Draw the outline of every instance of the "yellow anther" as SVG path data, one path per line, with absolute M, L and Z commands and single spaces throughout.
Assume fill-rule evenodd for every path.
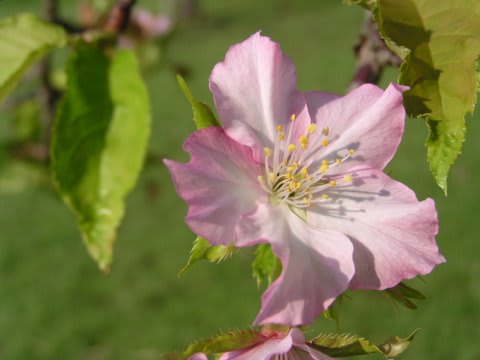
M 329 183 L 330 186 L 333 187 L 337 185 L 336 181 L 335 180 L 331 180 Z
M 284 176 L 288 179 L 293 180 L 294 178 L 294 176 L 290 173 L 288 173 Z
M 294 162 L 293 164 L 292 162 L 292 165 L 287 167 L 287 170 L 291 172 L 292 171 L 296 171 L 298 169 L 299 165 L 299 163 L 298 162 Z
M 283 133 L 279 133 L 278 135 L 278 139 L 281 141 L 283 141 L 285 139 L 285 135 Z
M 310 124 L 307 128 L 307 130 L 309 134 L 313 134 L 315 132 L 317 125 L 315 124 Z
M 341 159 L 337 158 L 335 160 L 336 164 L 339 164 L 343 161 Z
M 301 135 L 300 140 L 299 139 L 300 143 L 300 144 L 303 149 L 306 149 L 308 146 L 308 139 L 305 135 Z
M 355 151 L 354 149 L 349 149 L 348 152 L 351 156 Z
M 329 145 L 329 140 L 328 139 L 324 139 L 321 144 L 325 147 Z
M 296 115 L 294 114 L 292 114 L 290 118 L 290 119 L 292 122 L 296 120 Z
M 319 170 L 321 173 L 325 173 L 328 169 L 329 168 L 329 164 L 327 160 L 324 160 L 323 159 L 322 164 L 319 169 Z
M 272 154 L 272 152 L 270 148 L 268 147 L 264 147 L 264 152 L 266 157 L 270 157 Z
M 306 166 L 305 166 L 301 169 L 300 174 L 303 179 L 304 179 L 308 177 L 308 170 Z
M 305 196 L 302 200 L 305 205 L 310 206 L 311 206 L 311 203 L 309 198 L 308 200 Z
M 295 190 L 297 190 L 301 187 L 301 183 L 297 182 L 295 184 Z
M 344 180 L 348 182 L 352 182 L 353 180 L 353 178 L 351 174 L 345 174 L 343 178 L 344 178 Z
M 283 132 L 284 130 L 283 125 L 278 125 L 277 128 L 278 132 Z
M 273 182 L 275 179 L 275 174 L 272 172 L 269 173 L 269 178 L 270 182 Z
M 258 176 L 258 181 L 262 184 L 266 183 L 265 182 L 265 180 L 263 176 Z
M 322 198 L 325 199 L 329 199 L 329 196 L 326 194 L 322 194 Z
M 324 136 L 328 136 L 330 132 L 330 131 L 329 127 L 325 127 L 322 131 L 322 133 Z
M 289 144 L 287 148 L 288 151 L 292 152 L 296 150 L 296 145 L 294 144 Z

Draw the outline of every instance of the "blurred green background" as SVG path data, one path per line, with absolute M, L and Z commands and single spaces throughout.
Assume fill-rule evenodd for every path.
M 175 193 L 169 175 L 160 161 L 154 162 L 145 168 L 135 191 L 128 197 L 127 214 L 120 228 L 115 250 L 115 260 L 110 275 L 101 274 L 87 254 L 71 214 L 55 193 L 45 186 L 30 187 L 21 169 L 13 167 L 2 153 L 0 174 L 0 359 L 157 359 L 161 352 L 182 349 L 190 341 L 228 329 L 249 327 L 258 310 L 261 291 L 250 277 L 249 252 L 244 252 L 219 265 L 200 263 L 179 280 L 176 272 L 185 264 L 194 236 L 182 222 L 187 208 Z M 480 209 L 480 173 L 478 166 L 480 121 L 478 112 L 468 122 L 468 132 L 464 152 L 452 170 L 447 199 L 436 187 L 426 167 L 424 141 L 427 131 L 420 120 L 408 119 L 405 138 L 387 172 L 414 189 L 420 199 L 431 197 L 436 200 L 440 218 L 439 245 L 448 262 L 420 281 L 409 282 L 428 296 L 415 312 L 398 306 L 383 296 L 371 293 L 354 293 L 341 307 L 340 331 L 360 334 L 378 342 L 391 335 L 407 335 L 415 328 L 422 329 L 403 359 L 480 360 L 480 259 L 479 222 L 475 219 Z M 344 93 L 351 79 L 355 62 L 351 49 L 358 36 L 364 16 L 359 8 L 343 6 L 340 0 L 228 0 L 200 0 L 202 18 L 179 28 L 169 50 L 169 57 L 188 66 L 191 72 L 188 82 L 199 99 L 212 104 L 207 81 L 213 65 L 222 59 L 228 47 L 258 30 L 278 41 L 296 64 L 301 89 Z M 146 75 L 150 92 L 154 121 L 150 149 L 161 157 L 186 160 L 180 145 L 194 128 L 190 108 L 177 86 L 173 70 L 158 66 Z M 0 17 L 24 11 L 40 12 L 41 0 L 1 0 Z M 9 114 L 4 111 L 0 114 L 0 140 L 7 142 L 12 131 L 8 121 Z M 323 331 L 336 331 L 334 321 L 321 319 L 314 327 Z M 73 0 L 60 1 L 64 13 L 72 17 L 76 12 Z M 158 6 L 158 1 L 138 0 L 138 7 Z M 396 78 L 392 70 L 382 81 L 383 85 Z

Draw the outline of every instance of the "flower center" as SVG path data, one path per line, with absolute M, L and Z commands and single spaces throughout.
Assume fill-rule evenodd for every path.
M 319 162 L 311 158 L 307 151 L 310 145 L 311 136 L 316 132 L 316 124 L 310 124 L 305 133 L 298 138 L 297 142 L 292 142 L 293 128 L 297 117 L 292 114 L 286 137 L 283 125 L 277 125 L 277 136 L 275 140 L 273 151 L 268 147 L 264 147 L 265 158 L 264 167 L 264 175 L 258 177 L 259 182 L 269 195 L 271 201 L 278 204 L 283 203 L 298 208 L 307 208 L 313 204 L 327 202 L 331 200 L 326 190 L 336 186 L 338 181 L 351 182 L 353 177 L 348 173 L 341 178 L 337 176 L 329 176 L 330 170 L 341 164 L 354 153 L 354 149 L 346 149 L 342 156 L 331 159 L 324 159 Z M 319 141 L 322 147 L 327 147 L 329 143 L 329 135 L 330 131 L 328 127 L 322 129 L 321 135 L 314 140 Z

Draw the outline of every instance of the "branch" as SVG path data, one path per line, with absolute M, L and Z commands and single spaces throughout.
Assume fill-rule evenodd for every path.
M 370 83 L 377 84 L 384 70 L 388 66 L 393 66 L 398 67 L 402 61 L 397 55 L 390 50 L 380 36 L 378 29 L 373 19 L 369 14 L 364 23 L 362 33 L 354 49 L 357 59 L 355 74 L 350 85 L 350 91 L 365 83 Z
M 117 4 L 113 6 L 107 18 L 104 28 L 105 31 L 110 32 L 117 33 L 121 33 L 125 31 L 128 26 L 133 6 L 136 4 L 136 0 L 118 0 Z

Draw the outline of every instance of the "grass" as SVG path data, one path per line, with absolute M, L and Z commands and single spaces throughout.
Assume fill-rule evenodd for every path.
M 170 178 L 165 168 L 160 164 L 145 168 L 138 186 L 128 199 L 127 215 L 120 229 L 115 251 L 115 262 L 110 274 L 102 275 L 88 256 L 82 244 L 71 214 L 53 192 L 42 187 L 0 194 L 0 359 L 156 359 L 161 351 L 180 350 L 191 340 L 231 328 L 248 327 L 258 311 L 260 293 L 250 276 L 248 253 L 242 253 L 219 265 L 203 263 L 197 265 L 179 280 L 176 274 L 185 262 L 194 237 L 183 223 L 186 207 L 174 192 Z M 478 112 L 468 123 L 469 130 L 464 151 L 451 173 L 448 199 L 437 189 L 426 167 L 424 141 L 427 132 L 421 120 L 409 120 L 403 142 L 397 155 L 388 168 L 391 175 L 414 189 L 420 199 L 432 196 L 437 202 L 441 228 L 438 242 L 448 262 L 421 281 L 412 282 L 428 297 L 415 312 L 396 306 L 380 295 L 369 293 L 355 293 L 341 307 L 340 330 L 360 334 L 379 342 L 391 335 L 407 335 L 418 326 L 422 329 L 403 359 L 479 360 L 478 327 L 480 320 L 480 257 L 479 226 L 475 219 L 480 201 L 478 164 L 480 121 Z M 339 1 L 277 1 L 231 0 L 227 2 L 204 0 L 205 17 L 202 22 L 183 28 L 170 49 L 169 57 L 190 66 L 193 76 L 188 80 L 193 91 L 202 101 L 212 102 L 206 82 L 213 65 L 222 59 L 228 47 L 260 29 L 279 42 L 296 63 L 301 88 L 341 92 L 348 86 L 354 64 L 351 48 L 357 36 L 363 16 L 359 9 L 342 6 Z M 154 115 L 151 149 L 165 157 L 185 160 L 180 144 L 194 128 L 189 107 L 178 88 L 172 71 L 162 68 L 147 74 Z M 3 0 L 0 4 L 1 16 L 31 9 L 38 10 L 38 2 Z M 335 331 L 335 323 L 321 319 L 315 326 L 316 330 Z M 8 133 L 5 114 L 0 114 L 1 129 Z M 395 78 L 392 71 L 385 78 Z

